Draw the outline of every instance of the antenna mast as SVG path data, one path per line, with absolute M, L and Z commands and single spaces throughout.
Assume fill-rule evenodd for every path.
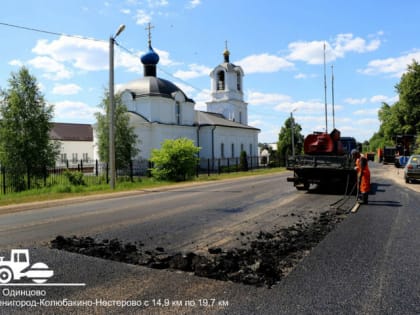
M 323 53 L 324 63 L 324 92 L 325 110 L 325 132 L 328 133 L 328 126 L 327 109 L 327 93 L 326 68 L 326 56 L 325 52 L 326 48 L 325 41 L 324 43 L 324 49 Z
M 333 129 L 335 129 L 335 119 L 334 102 L 334 78 L 333 65 L 331 65 L 332 77 L 332 108 L 333 124 Z

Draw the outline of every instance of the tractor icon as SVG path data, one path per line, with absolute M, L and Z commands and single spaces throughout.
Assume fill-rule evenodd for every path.
M 53 276 L 54 272 L 53 270 L 49 270 L 47 265 L 41 262 L 33 264 L 34 265 L 30 266 L 29 253 L 29 249 L 11 249 L 10 261 L 5 261 L 4 257 L 0 257 L 0 284 L 6 284 L 13 280 L 19 280 L 23 277 L 30 279 L 34 282 L 39 284 L 44 283 L 48 280 L 47 279 Z

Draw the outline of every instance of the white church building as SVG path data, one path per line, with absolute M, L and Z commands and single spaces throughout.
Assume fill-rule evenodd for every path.
M 139 146 L 140 152 L 137 158 L 148 160 L 152 149 L 159 148 L 164 140 L 185 137 L 193 140 L 195 145 L 202 148 L 199 154 L 203 168 L 206 160 L 239 158 L 241 151 L 245 151 L 248 157 L 258 157 L 258 139 L 259 129 L 248 125 L 248 104 L 244 101 L 243 82 L 244 73 L 241 67 L 233 64 L 229 60 L 230 52 L 226 49 L 223 53 L 224 60 L 210 73 L 211 81 L 211 100 L 207 102 L 207 111 L 195 110 L 195 102 L 173 83 L 157 76 L 157 65 L 159 61 L 159 55 L 153 50 L 149 37 L 149 50 L 140 58 L 144 68 L 144 76 L 136 80 L 123 84 L 120 90 L 122 94 L 122 100 L 128 110 L 130 117 L 130 122 L 134 128 L 139 140 Z

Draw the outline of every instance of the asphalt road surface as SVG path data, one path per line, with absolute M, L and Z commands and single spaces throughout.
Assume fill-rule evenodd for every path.
M 83 235 L 98 238 L 116 238 L 126 241 L 141 241 L 148 248 L 162 247 L 167 251 L 185 251 L 204 252 L 210 247 L 219 246 L 225 248 L 239 246 L 240 235 L 271 230 L 310 220 L 340 197 L 335 195 L 298 192 L 285 180 L 287 173 L 140 192 L 117 198 L 74 203 L 67 201 L 61 205 L 11 213 L 0 215 L 0 252 L 8 261 L 10 248 L 30 248 L 31 263 L 42 262 L 54 270 L 54 276 L 43 286 L 17 286 L 3 285 L 0 289 L 0 314 L 180 314 L 420 314 L 420 198 L 418 193 L 389 179 L 387 167 L 371 165 L 373 189 L 369 205 L 362 205 L 357 213 L 351 215 L 337 226 L 285 279 L 270 289 L 200 278 L 187 273 L 153 269 L 94 258 L 48 248 L 48 243 L 58 235 Z

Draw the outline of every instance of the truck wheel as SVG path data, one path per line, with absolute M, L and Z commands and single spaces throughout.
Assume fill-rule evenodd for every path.
M 11 281 L 13 277 L 13 273 L 12 272 L 9 268 L 5 267 L 0 267 L 0 283 L 3 284 L 9 283 Z

